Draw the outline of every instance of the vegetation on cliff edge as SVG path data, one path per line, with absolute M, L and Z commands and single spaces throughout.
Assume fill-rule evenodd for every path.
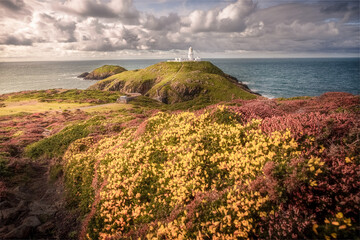
M 124 73 L 117 74 L 98 82 L 89 88 L 90 89 L 130 92 L 136 92 L 165 103 L 175 104 L 173 103 L 191 102 L 190 104 L 194 106 L 195 104 L 207 105 L 216 103 L 220 101 L 225 101 L 235 99 L 253 99 L 257 96 L 243 85 L 224 73 L 210 62 L 203 61 L 201 62 L 161 62 L 143 69 L 123 72 Z
M 120 66 L 114 65 L 105 65 L 103 66 L 98 68 L 94 70 L 83 78 L 93 80 L 100 80 L 108 77 L 128 70 Z

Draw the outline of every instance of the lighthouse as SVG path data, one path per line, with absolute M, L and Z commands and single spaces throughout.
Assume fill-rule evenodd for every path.
M 192 47 L 190 47 L 188 51 L 188 58 L 184 58 L 180 57 L 181 58 L 176 58 L 173 60 L 166 60 L 169 62 L 194 62 L 201 61 L 201 58 L 199 57 L 194 57 L 194 52 Z
M 188 53 L 188 60 L 190 61 L 194 61 L 194 57 L 193 48 L 190 46 Z

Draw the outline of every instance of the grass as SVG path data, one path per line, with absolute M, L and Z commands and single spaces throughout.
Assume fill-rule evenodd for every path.
M 139 96 L 130 101 L 130 105 L 137 107 L 141 107 L 147 109 L 162 109 L 166 108 L 166 105 L 158 101 L 145 96 Z
M 115 74 L 120 73 L 126 71 L 128 71 L 124 68 L 116 65 L 105 65 L 96 69 L 92 72 L 95 75 L 101 75 L 111 73 Z
M 94 90 L 83 90 L 73 89 L 69 90 L 57 89 L 50 89 L 52 90 L 29 91 L 5 95 L 4 100 L 7 102 L 14 102 L 28 100 L 37 100 L 41 102 L 54 102 L 81 103 L 89 103 L 98 104 L 115 102 L 119 96 L 124 95 L 119 92 L 114 92 Z
M 61 164 L 58 163 L 52 166 L 51 167 L 49 173 L 49 179 L 51 182 L 55 182 L 63 173 L 63 168 Z
M 162 62 L 148 67 L 144 69 L 133 71 L 128 71 L 114 75 L 108 78 L 98 82 L 88 89 L 117 90 L 121 90 L 131 92 L 140 92 L 151 98 L 156 98 L 160 95 L 166 97 L 166 102 L 176 105 L 168 107 L 171 109 L 186 109 L 190 108 L 195 109 L 222 101 L 226 101 L 239 98 L 244 99 L 254 99 L 256 96 L 240 88 L 227 78 L 225 73 L 220 69 L 211 63 L 206 61 L 202 62 Z
M 82 90 L 74 89 L 70 90 L 56 89 L 50 89 L 52 90 L 29 91 L 3 95 L 2 100 L 5 106 L 0 108 L 0 116 L 7 115 L 14 115 L 50 111 L 54 111 L 76 109 L 93 105 L 98 104 L 115 103 L 119 96 L 124 95 L 120 92 L 116 92 L 95 90 Z M 116 104 L 104 107 L 102 111 L 104 111 L 122 108 L 125 106 L 120 107 Z M 93 109 L 87 109 L 86 112 L 91 112 L 96 111 Z
M 22 115 L 28 113 L 34 113 L 48 111 L 57 111 L 75 109 L 82 107 L 90 106 L 90 104 L 88 103 L 58 103 L 54 102 L 48 103 L 44 102 L 40 102 L 36 100 L 23 100 L 25 101 L 21 101 L 14 103 L 7 103 L 7 106 L 4 108 L 0 108 L 0 116 L 9 115 Z
M 117 83 L 125 80 L 127 85 L 133 85 L 131 84 L 141 83 L 145 81 L 157 79 L 156 84 L 162 85 L 172 80 L 179 71 L 187 73 L 188 72 L 199 71 L 205 73 L 214 74 L 218 74 L 224 76 L 224 73 L 220 69 L 213 65 L 209 62 L 199 62 L 191 63 L 183 62 L 185 63 L 167 62 L 162 62 L 156 64 L 140 70 L 128 71 L 118 74 L 112 76 L 108 78 L 98 82 L 89 88 L 92 89 L 96 89 L 104 83 L 108 85 L 103 89 L 107 90 L 113 86 Z
M 93 132 L 95 127 L 97 131 L 97 129 L 104 119 L 104 117 L 97 116 L 85 122 L 68 126 L 58 133 L 48 138 L 43 139 L 30 145 L 25 148 L 25 155 L 30 158 L 34 159 L 49 158 L 61 158 L 71 143 L 78 139 L 86 137 L 92 132 Z
M 102 112 L 115 111 L 127 110 L 131 108 L 131 106 L 130 104 L 114 103 L 110 103 L 110 104 L 95 106 L 91 106 L 83 108 L 82 110 L 88 113 Z

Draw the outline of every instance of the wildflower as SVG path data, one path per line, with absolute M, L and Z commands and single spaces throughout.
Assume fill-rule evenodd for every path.
M 346 225 L 342 225 L 338 228 L 341 230 L 346 229 L 348 227 Z
M 317 236 L 318 234 L 317 230 L 318 226 L 315 222 L 315 225 L 314 223 L 312 229 Z
M 336 215 L 336 217 L 342 219 L 343 217 L 343 213 L 342 212 L 338 212 Z
M 349 218 L 345 219 L 344 218 L 344 223 L 348 226 L 352 226 L 351 223 L 351 219 Z
M 315 180 L 311 180 L 310 182 L 310 186 L 317 186 L 317 182 Z

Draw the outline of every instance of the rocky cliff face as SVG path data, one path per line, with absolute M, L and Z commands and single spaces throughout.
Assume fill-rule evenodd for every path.
M 111 76 L 122 72 L 127 71 L 125 68 L 119 66 L 113 65 L 105 65 L 103 66 L 98 68 L 94 70 L 90 73 L 86 72 L 78 76 L 79 78 L 83 78 L 87 80 L 101 80 Z
M 148 67 L 144 69 L 132 71 L 128 71 L 117 74 L 98 82 L 88 89 L 93 89 L 115 91 L 127 92 L 131 93 L 136 92 L 168 104 L 190 101 L 199 98 L 206 98 L 209 102 L 230 100 L 236 98 L 249 99 L 256 98 L 256 94 L 251 91 L 247 86 L 240 83 L 235 78 L 228 75 L 211 63 L 205 62 L 162 62 Z

